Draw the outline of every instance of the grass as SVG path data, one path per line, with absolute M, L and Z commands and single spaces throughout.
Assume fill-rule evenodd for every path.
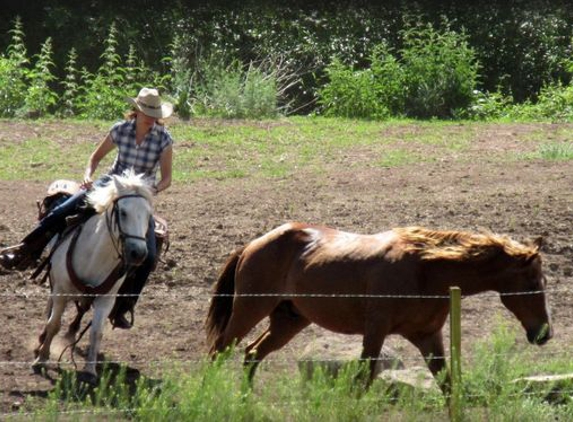
M 174 181 L 191 184 L 202 180 L 219 180 L 243 178 L 285 178 L 302 171 L 309 174 L 319 175 L 329 170 L 359 168 L 399 167 L 446 157 L 461 157 L 478 135 L 483 123 L 424 122 L 398 121 L 379 122 L 303 117 L 293 117 L 266 121 L 197 119 L 189 122 L 175 121 L 168 127 L 175 140 Z M 15 180 L 50 181 L 56 178 L 79 178 L 83 172 L 89 155 L 95 146 L 94 137 L 102 139 L 112 122 L 83 122 L 46 120 L 28 124 L 27 138 L 17 142 L 0 140 L 0 180 Z M 99 171 L 103 172 L 110 165 L 113 158 L 111 153 L 100 166 Z M 11 121 L 0 121 L 0 126 L 10 127 Z M 547 149 L 542 151 L 541 158 L 549 157 Z M 567 156 L 572 152 L 563 150 L 561 156 Z M 84 133 L 92 133 L 87 141 Z M 74 127 L 80 132 L 74 135 Z M 32 132 L 37 125 L 40 129 Z
M 545 160 L 558 161 L 565 160 L 569 160 L 573 159 L 573 144 L 569 142 L 553 142 L 549 143 L 545 143 L 539 146 L 538 151 L 539 157 Z
M 114 374 L 105 370 L 96 389 L 87 390 L 78 385 L 70 374 L 62 375 L 42 407 L 32 412 L 32 420 L 55 420 L 62 416 L 115 420 L 132 419 L 144 421 L 182 420 L 205 421 L 221 420 L 238 421 L 265 421 L 276 420 L 309 421 L 370 421 L 374 420 L 417 421 L 448 420 L 446 401 L 438 390 L 422 391 L 410 388 L 387 389 L 389 385 L 378 379 L 368 391 L 361 388 L 356 378 L 362 368 L 355 362 L 349 362 L 335 379 L 320 370 L 315 371 L 311 379 L 298 375 L 292 370 L 276 368 L 274 363 L 261 367 L 252 389 L 247 386 L 237 354 L 232 351 L 214 363 L 200 361 L 190 368 L 188 364 L 176 365 L 164 370 L 159 381 L 142 377 L 130 383 L 126 378 L 126 371 L 121 369 Z M 573 416 L 573 403 L 570 398 L 573 385 L 566 386 L 549 400 L 551 386 L 531 390 L 513 381 L 517 378 L 539 372 L 568 373 L 573 369 L 573 365 L 567 357 L 539 360 L 531 353 L 516 346 L 519 333 L 510 329 L 501 320 L 490 337 L 477 342 L 471 359 L 463 361 L 463 420 L 474 421 L 492 420 L 499 421 L 541 421 L 570 420 Z

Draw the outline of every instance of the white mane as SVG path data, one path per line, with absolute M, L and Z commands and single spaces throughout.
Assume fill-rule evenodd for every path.
M 105 186 L 97 187 L 88 194 L 87 199 L 88 201 L 98 213 L 102 213 L 112 204 L 114 200 L 120 196 L 128 194 L 138 194 L 144 197 L 150 204 L 152 201 L 152 194 L 150 186 L 144 179 L 142 174 L 135 174 L 133 171 L 129 170 L 120 175 L 112 175 L 113 180 Z

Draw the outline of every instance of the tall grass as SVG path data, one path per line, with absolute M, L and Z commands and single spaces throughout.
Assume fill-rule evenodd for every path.
M 274 368 L 276 361 L 262 366 L 252 389 L 245 381 L 242 366 L 235 358 L 237 353 L 230 352 L 213 363 L 205 361 L 192 366 L 177 365 L 160 373 L 160 379 L 142 377 L 129 381 L 125 369 L 104 370 L 97 388 L 91 390 L 77 383 L 71 373 L 65 373 L 40 408 L 33 411 L 35 419 L 57 419 L 58 415 L 106 417 L 113 419 L 133 418 L 143 421 L 181 420 L 208 421 L 218 420 L 241 421 L 293 420 L 300 421 L 447 420 L 447 404 L 439 390 L 417 390 L 410 387 L 392 388 L 385 381 L 377 380 L 370 389 L 364 390 L 356 378 L 363 369 L 357 362 L 349 362 L 335 378 L 319 369 L 309 378 L 302 375 L 293 375 L 293 368 Z M 527 421 L 569 420 L 573 415 L 573 403 L 569 399 L 570 391 L 552 392 L 561 398 L 555 402 L 549 399 L 552 386 L 530 391 L 515 379 L 540 372 L 568 373 L 573 369 L 569 359 L 549 356 L 540 361 L 529 349 L 522 349 L 516 346 L 516 333 L 500 322 L 489 338 L 477 342 L 471 358 L 464 361 L 462 406 L 464 420 Z

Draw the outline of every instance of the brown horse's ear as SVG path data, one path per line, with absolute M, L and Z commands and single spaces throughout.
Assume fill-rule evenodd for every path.
M 542 236 L 539 236 L 534 239 L 533 239 L 532 243 L 537 249 L 538 250 L 542 249 L 541 248 L 544 244 L 544 240 Z

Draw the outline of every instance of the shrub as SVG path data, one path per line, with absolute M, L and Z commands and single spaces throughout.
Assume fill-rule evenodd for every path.
M 41 51 L 36 57 L 36 62 L 34 66 L 26 75 L 27 85 L 28 85 L 23 107 L 17 113 L 27 117 L 42 117 L 52 112 L 58 100 L 58 96 L 50 85 L 56 78 L 51 69 L 55 66 L 52 60 L 53 53 L 52 48 L 52 41 L 49 37 L 42 46 Z
M 80 75 L 77 67 L 77 55 L 76 51 L 73 47 L 69 52 L 65 70 L 65 78 L 61 83 L 63 88 L 63 92 L 60 98 L 59 115 L 63 117 L 71 117 L 77 115 L 79 107 L 77 100 L 79 93 L 79 82 Z
M 26 80 L 28 73 L 27 65 L 29 61 L 27 57 L 27 51 L 24 42 L 24 37 L 23 26 L 20 18 L 16 18 L 13 29 L 9 32 L 12 34 L 11 43 L 8 47 L 6 55 L 0 55 L 0 116 L 5 117 L 12 117 L 16 115 L 17 111 L 24 106 L 26 95 Z
M 467 109 L 472 103 L 474 90 L 476 86 L 478 74 L 478 67 L 473 49 L 468 46 L 465 33 L 459 34 L 447 28 L 442 31 L 436 30 L 431 24 L 414 26 L 403 31 L 404 45 L 401 51 L 403 67 L 405 72 L 404 81 L 407 92 L 405 102 L 405 113 L 409 116 L 419 118 L 428 118 L 433 117 L 446 118 L 453 117 L 457 110 Z
M 215 116 L 230 118 L 265 118 L 274 117 L 281 113 L 287 113 L 289 103 L 280 105 L 281 99 L 286 91 L 296 79 L 296 75 L 289 73 L 288 68 L 282 66 L 280 58 L 269 58 L 258 63 L 252 62 L 246 67 L 236 60 L 227 66 L 213 64 L 213 60 L 204 62 L 202 72 L 204 79 L 199 80 L 194 86 L 193 114 Z
M 374 74 L 371 69 L 356 71 L 351 68 L 344 65 L 337 59 L 335 59 L 326 69 L 326 71 L 329 81 L 323 88 L 319 89 L 319 103 L 323 108 L 323 114 L 326 116 L 334 116 L 350 118 L 384 118 L 388 116 L 390 112 L 387 106 L 381 100 L 378 96 L 375 87 L 376 83 Z
M 379 119 L 394 115 L 400 114 L 403 110 L 404 97 L 403 92 L 403 69 L 396 59 L 389 52 L 386 45 L 382 44 L 377 46 L 369 57 L 370 68 L 362 70 L 354 70 L 349 66 L 345 66 L 339 59 L 335 59 L 326 69 L 329 81 L 318 91 L 319 103 L 323 108 L 324 116 L 337 116 L 351 118 L 370 118 Z

